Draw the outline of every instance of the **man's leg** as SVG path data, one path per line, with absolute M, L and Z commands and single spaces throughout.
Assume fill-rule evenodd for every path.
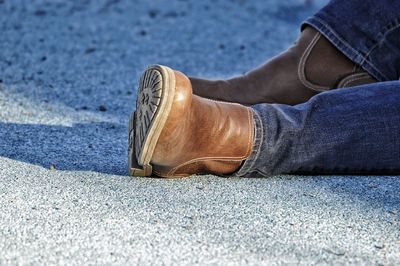
M 252 154 L 235 175 L 239 176 L 256 176 L 257 173 L 265 176 L 277 174 L 292 173 L 327 174 L 354 174 L 358 173 L 373 174 L 389 174 L 400 173 L 400 81 L 391 81 L 326 92 L 314 96 L 308 102 L 294 106 L 278 104 L 261 104 L 253 106 L 256 129 L 254 144 Z
M 379 1 L 371 0 L 331 0 L 329 4 L 322 9 L 316 14 L 308 19 L 303 23 L 302 27 L 311 26 L 316 29 L 347 57 L 367 71 L 378 81 L 400 80 L 400 1 L 396 0 L 383 0 Z
M 400 1 L 394 0 L 384 0 L 380 1 L 370 0 L 333 0 L 323 9 L 303 23 L 301 35 L 292 47 L 263 65 L 243 75 L 226 80 L 208 80 L 196 78 L 191 78 L 194 93 L 204 97 L 247 104 L 266 103 L 276 103 L 295 104 L 307 101 L 311 97 L 320 92 L 335 88 L 349 87 L 381 81 L 396 80 L 400 79 L 400 42 Z

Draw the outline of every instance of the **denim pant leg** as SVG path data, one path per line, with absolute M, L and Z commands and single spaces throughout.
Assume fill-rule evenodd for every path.
M 383 81 L 396 80 L 400 79 L 400 0 L 331 0 L 328 5 L 323 8 L 316 14 L 305 21 L 302 26 L 309 25 L 315 28 L 352 61 L 358 64 L 379 81 Z
M 319 174 L 400 174 L 400 81 L 390 81 L 356 87 L 330 91 L 318 94 L 305 103 L 294 106 L 278 104 L 260 104 L 252 106 L 255 122 L 255 137 L 252 155 L 245 162 L 236 175 L 254 177 L 259 175 L 266 176 L 277 174 L 294 173 Z

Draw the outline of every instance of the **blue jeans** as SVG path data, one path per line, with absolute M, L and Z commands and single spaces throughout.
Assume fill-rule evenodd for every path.
M 354 62 L 360 65 L 380 82 L 363 86 L 327 91 L 315 96 L 305 103 L 294 106 L 278 104 L 260 104 L 252 106 L 255 128 L 255 136 L 252 155 L 246 160 L 235 176 L 265 176 L 290 173 L 313 174 L 400 174 L 400 83 L 399 79 L 400 63 L 400 1 L 396 0 L 333 0 L 315 15 L 305 21 L 303 26 L 310 25 L 319 31 L 334 45 Z

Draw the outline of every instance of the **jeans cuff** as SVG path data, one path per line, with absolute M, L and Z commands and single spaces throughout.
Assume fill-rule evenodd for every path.
M 240 169 L 231 176 L 235 177 L 243 177 L 254 171 L 253 167 L 260 154 L 262 144 L 264 132 L 264 130 L 261 119 L 258 113 L 253 109 L 251 109 L 252 114 L 254 123 L 254 138 L 253 142 L 252 151 L 250 155 L 244 162 Z
M 377 69 L 374 64 L 367 59 L 363 54 L 358 51 L 351 45 L 346 41 L 333 29 L 329 25 L 329 24 L 319 17 L 315 15 L 306 20 L 302 23 L 301 27 L 302 31 L 306 25 L 308 25 L 316 29 L 336 47 L 340 51 L 352 61 L 360 66 L 379 81 L 385 81 L 389 80 L 386 76 Z

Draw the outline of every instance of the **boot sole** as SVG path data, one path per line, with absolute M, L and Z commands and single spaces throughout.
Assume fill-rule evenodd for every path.
M 150 163 L 156 145 L 171 109 L 175 92 L 175 75 L 172 69 L 159 65 L 153 65 L 146 69 L 140 79 L 136 103 L 136 112 L 132 113 L 129 122 L 129 136 L 128 159 L 129 174 L 135 176 L 150 176 L 152 173 L 152 167 Z

